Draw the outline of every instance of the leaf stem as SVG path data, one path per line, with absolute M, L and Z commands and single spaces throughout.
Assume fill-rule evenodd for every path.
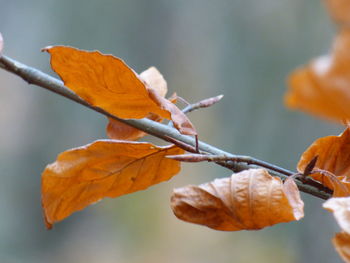
M 225 161 L 217 161 L 216 163 L 229 169 L 237 172 L 251 168 L 262 167 L 266 168 L 272 175 L 285 179 L 290 175 L 294 173 L 278 166 L 247 156 L 241 156 L 232 154 L 200 141 L 196 144 L 196 139 L 190 136 L 185 136 L 181 134 L 175 129 L 166 125 L 158 123 L 148 119 L 121 119 L 100 108 L 92 106 L 64 86 L 63 82 L 34 68 L 30 67 L 4 55 L 0 56 L 0 67 L 20 77 L 27 82 L 38 86 L 65 97 L 80 104 L 106 116 L 124 123 L 157 137 L 170 142 L 169 137 L 173 139 L 196 149 L 198 146 L 198 151 L 203 154 L 210 154 L 230 157 L 233 160 Z M 301 191 L 322 199 L 327 199 L 331 196 L 329 190 L 321 185 L 317 186 L 305 183 L 305 184 L 300 181 L 295 181 Z

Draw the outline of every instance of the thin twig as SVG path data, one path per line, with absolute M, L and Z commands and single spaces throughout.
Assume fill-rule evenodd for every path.
M 170 137 L 176 140 L 193 147 L 196 147 L 196 141 L 193 137 L 181 135 L 176 129 L 147 119 L 121 119 L 109 113 L 102 109 L 89 104 L 67 88 L 64 85 L 61 81 L 46 74 L 36 69 L 23 64 L 6 56 L 0 56 L 0 67 L 22 78 L 30 84 L 34 84 L 58 94 L 87 107 L 106 116 L 124 123 L 167 141 Z M 293 174 L 292 172 L 272 164 L 250 157 L 244 156 L 245 162 L 228 161 L 222 162 L 218 161 L 217 163 L 234 171 L 239 171 L 251 168 L 260 167 L 268 167 L 269 172 L 273 175 L 281 178 L 286 179 L 288 175 Z M 331 194 L 324 192 L 322 188 L 318 188 L 312 185 L 304 184 L 300 181 L 296 181 L 300 190 L 304 192 L 323 199 L 328 199 Z M 233 158 L 238 158 L 239 156 L 234 155 L 200 141 L 198 143 L 198 151 L 202 153 L 232 157 Z
M 286 175 L 287 176 L 289 176 L 293 174 L 292 172 L 272 164 L 247 156 L 241 156 L 243 155 L 235 156 L 218 155 L 202 154 L 185 154 L 181 155 L 174 155 L 166 156 L 169 158 L 185 162 L 200 162 L 204 161 L 213 162 L 224 162 L 228 161 L 239 162 L 247 163 L 249 166 L 250 164 L 257 165 L 263 167 L 267 169 L 273 170 Z
M 190 104 L 183 109 L 182 111 L 185 113 L 189 113 L 198 109 L 206 108 L 211 106 L 220 101 L 224 96 L 225 95 L 219 95 L 217 96 L 202 100 L 196 103 L 192 104 Z
M 182 109 L 182 112 L 186 114 L 200 109 L 209 107 L 215 104 L 221 100 L 224 96 L 225 95 L 218 95 L 218 96 L 207 98 L 195 103 L 190 104 L 181 97 L 177 96 L 177 98 L 182 100 L 187 106 L 186 107 Z M 173 123 L 174 122 L 170 121 L 168 122 L 168 126 L 173 127 Z

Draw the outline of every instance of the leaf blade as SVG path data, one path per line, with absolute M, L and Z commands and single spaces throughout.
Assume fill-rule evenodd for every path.
M 338 233 L 333 237 L 332 242 L 336 250 L 341 257 L 345 262 L 350 262 L 350 236 L 349 234 L 345 232 L 340 232 L 342 233 Z
M 320 57 L 314 60 L 307 65 L 300 68 L 295 71 L 289 76 L 288 83 L 289 88 L 285 97 L 285 105 L 290 108 L 304 111 L 320 117 L 342 123 L 345 120 L 350 120 L 350 109 L 348 106 L 350 102 L 350 89 L 348 88 L 350 84 L 350 56 L 347 54 L 350 47 L 350 30 L 344 27 L 339 33 L 334 42 L 331 54 Z
M 326 176 L 322 173 L 314 173 L 309 176 L 320 182 L 327 187 L 334 191 L 335 194 L 342 196 L 349 195 L 350 185 L 350 129 L 346 128 L 343 133 L 337 136 L 328 136 L 317 139 L 307 148 L 301 156 L 297 166 L 297 170 L 302 173 L 310 162 L 315 156 L 318 156 L 315 166 L 315 170 L 324 170 L 335 176 Z
M 110 197 L 114 198 L 123 195 L 148 188 L 150 186 L 168 180 L 179 172 L 180 168 L 179 162 L 169 162 L 169 159 L 163 157 L 170 152 L 183 152 L 183 150 L 175 146 L 158 147 L 148 143 L 129 142 L 112 140 L 99 140 L 90 144 L 69 150 L 60 154 L 55 162 L 47 166 L 42 175 L 42 202 L 46 221 L 50 224 L 52 224 L 65 218 L 74 212 L 84 208 L 90 204 L 98 201 L 106 197 Z
M 60 77 L 68 88 L 72 90 L 79 96 L 95 107 L 99 107 L 120 118 L 128 119 L 133 118 L 137 119 L 146 117 L 151 113 L 164 118 L 173 120 L 175 126 L 182 134 L 191 135 L 197 135 L 195 128 L 185 114 L 172 103 L 157 93 L 165 89 L 161 79 L 154 80 L 155 76 L 160 76 L 151 68 L 152 73 L 146 75 L 146 78 L 152 78 L 150 85 L 145 81 L 137 74 L 122 60 L 111 55 L 107 55 L 103 54 L 98 51 L 86 51 L 64 46 L 54 46 L 43 49 L 51 54 L 51 67 Z M 154 89 L 150 86 L 152 84 L 158 86 Z
M 288 188 L 292 194 L 285 193 L 280 179 L 270 176 L 265 169 L 251 169 L 233 175 L 229 178 L 225 178 L 217 179 L 212 182 L 196 186 L 191 185 L 183 188 L 175 189 L 171 199 L 171 206 L 175 215 L 180 219 L 189 222 L 202 225 L 218 230 L 226 231 L 255 230 L 283 222 L 288 222 L 294 220 L 299 220 L 303 215 L 303 202 L 301 201 L 299 191 L 295 188 L 289 186 Z M 293 198 L 288 199 L 286 195 L 292 195 Z

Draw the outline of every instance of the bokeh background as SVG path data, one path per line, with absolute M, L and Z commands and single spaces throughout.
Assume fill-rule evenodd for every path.
M 294 68 L 329 50 L 335 30 L 320 0 L 146 0 L 74 0 L 0 0 L 0 28 L 5 40 L 5 54 L 51 74 L 48 55 L 39 51 L 47 45 L 64 44 L 90 50 L 95 49 L 121 57 L 139 73 L 151 65 L 158 67 L 168 81 L 169 89 L 192 102 L 215 95 L 225 94 L 223 101 L 211 108 L 191 114 L 191 119 L 198 128 L 201 139 L 230 152 L 250 155 L 294 170 L 301 152 L 318 137 L 341 133 L 342 127 L 299 113 L 287 110 L 283 105 L 283 98 L 286 88 L 286 77 Z M 123 263 L 140 262 L 342 262 L 329 241 L 338 228 L 331 214 L 322 209 L 320 200 L 304 195 L 306 217 L 299 222 L 282 224 L 259 231 L 221 232 L 177 220 L 168 205 L 172 188 L 190 184 L 198 184 L 231 174 L 226 170 L 211 164 L 184 164 L 182 172 L 170 181 L 141 192 L 115 199 L 107 199 L 78 213 L 58 224 L 50 232 L 44 229 L 40 201 L 40 175 L 46 164 L 54 161 L 58 153 L 70 148 L 86 144 L 96 139 L 105 138 L 105 117 L 40 88 L 28 85 L 16 76 L 0 70 L 0 262 L 10 263 L 25 262 Z

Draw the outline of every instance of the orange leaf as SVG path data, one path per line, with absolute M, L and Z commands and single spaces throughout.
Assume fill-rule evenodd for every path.
M 332 240 L 332 242 L 336 250 L 341 257 L 345 262 L 350 262 L 350 236 L 348 233 L 342 232 L 341 233 L 337 233 Z
M 143 137 L 148 134 L 140 130 L 116 120 L 109 118 L 109 122 L 106 129 L 107 135 L 110 139 L 123 140 L 128 140 L 133 141 Z M 160 122 L 164 119 L 154 114 L 148 114 L 150 115 L 146 118 L 153 120 L 154 121 Z
M 62 153 L 58 156 L 56 161 L 46 167 L 42 175 L 42 203 L 46 221 L 49 227 L 56 222 L 61 220 L 67 217 L 74 212 L 82 209 L 91 204 L 96 202 L 105 197 L 116 197 L 148 188 L 148 187 L 170 179 L 180 171 L 180 163 L 164 157 L 171 154 L 183 154 L 183 150 L 173 145 L 164 147 L 155 146 L 149 143 L 128 142 L 113 140 L 99 140 L 87 145 L 69 150 Z
M 323 205 L 324 208 L 333 213 L 334 216 L 341 229 L 349 234 L 350 234 L 350 197 L 335 197 L 328 199 Z
M 112 139 L 125 140 L 136 140 L 145 136 L 147 134 L 140 130 L 128 125 L 116 120 L 109 118 L 109 122 L 107 126 L 106 130 L 108 137 Z M 140 78 L 159 94 L 160 96 L 165 97 L 167 90 L 167 84 L 165 80 L 159 71 L 155 67 L 151 67 L 140 74 Z M 162 122 L 163 118 L 155 114 L 149 113 L 147 118 L 158 122 Z
M 176 128 L 183 134 L 192 135 L 197 135 L 194 127 L 185 114 L 173 104 L 161 96 L 146 83 L 130 68 L 120 59 L 110 55 L 104 55 L 97 51 L 90 52 L 76 49 L 71 47 L 60 46 L 48 47 L 43 49 L 51 54 L 51 65 L 53 69 L 61 78 L 68 87 L 93 106 L 99 107 L 116 116 L 122 118 L 145 118 L 149 113 L 153 113 L 164 118 L 172 119 Z
M 350 1 L 348 0 L 326 0 L 325 2 L 327 6 L 327 8 L 330 14 L 334 21 L 342 25 L 346 26 L 350 25 Z
M 180 219 L 189 222 L 204 225 L 217 230 L 229 231 L 248 230 L 256 230 L 279 223 L 297 220 L 303 217 L 303 204 L 298 190 L 293 181 L 289 181 L 287 185 L 283 186 L 282 181 L 278 178 L 272 177 L 265 169 L 251 169 L 233 175 L 229 178 L 216 179 L 212 182 L 196 186 L 191 185 L 186 187 L 175 189 L 171 199 L 171 204 L 174 214 Z
M 332 190 L 342 191 L 341 187 L 345 185 L 348 190 L 350 189 L 350 141 L 350 131 L 348 127 L 340 136 L 329 136 L 317 139 L 316 141 L 312 143 L 310 147 L 303 153 L 297 166 L 298 172 L 303 172 L 309 162 L 316 156 L 318 156 L 317 162 L 315 168 L 328 171 L 336 176 L 336 178 L 328 177 L 318 173 L 310 175 L 314 179 L 319 181 Z M 344 192 L 343 196 L 347 194 Z
M 350 48 L 350 30 L 344 29 L 340 33 L 336 39 L 333 48 L 332 54 L 316 59 L 308 65 L 293 72 L 289 78 L 289 90 L 285 98 L 285 102 L 287 106 L 295 109 L 299 109 L 316 115 L 340 122 L 350 119 L 350 56 L 348 51 Z

